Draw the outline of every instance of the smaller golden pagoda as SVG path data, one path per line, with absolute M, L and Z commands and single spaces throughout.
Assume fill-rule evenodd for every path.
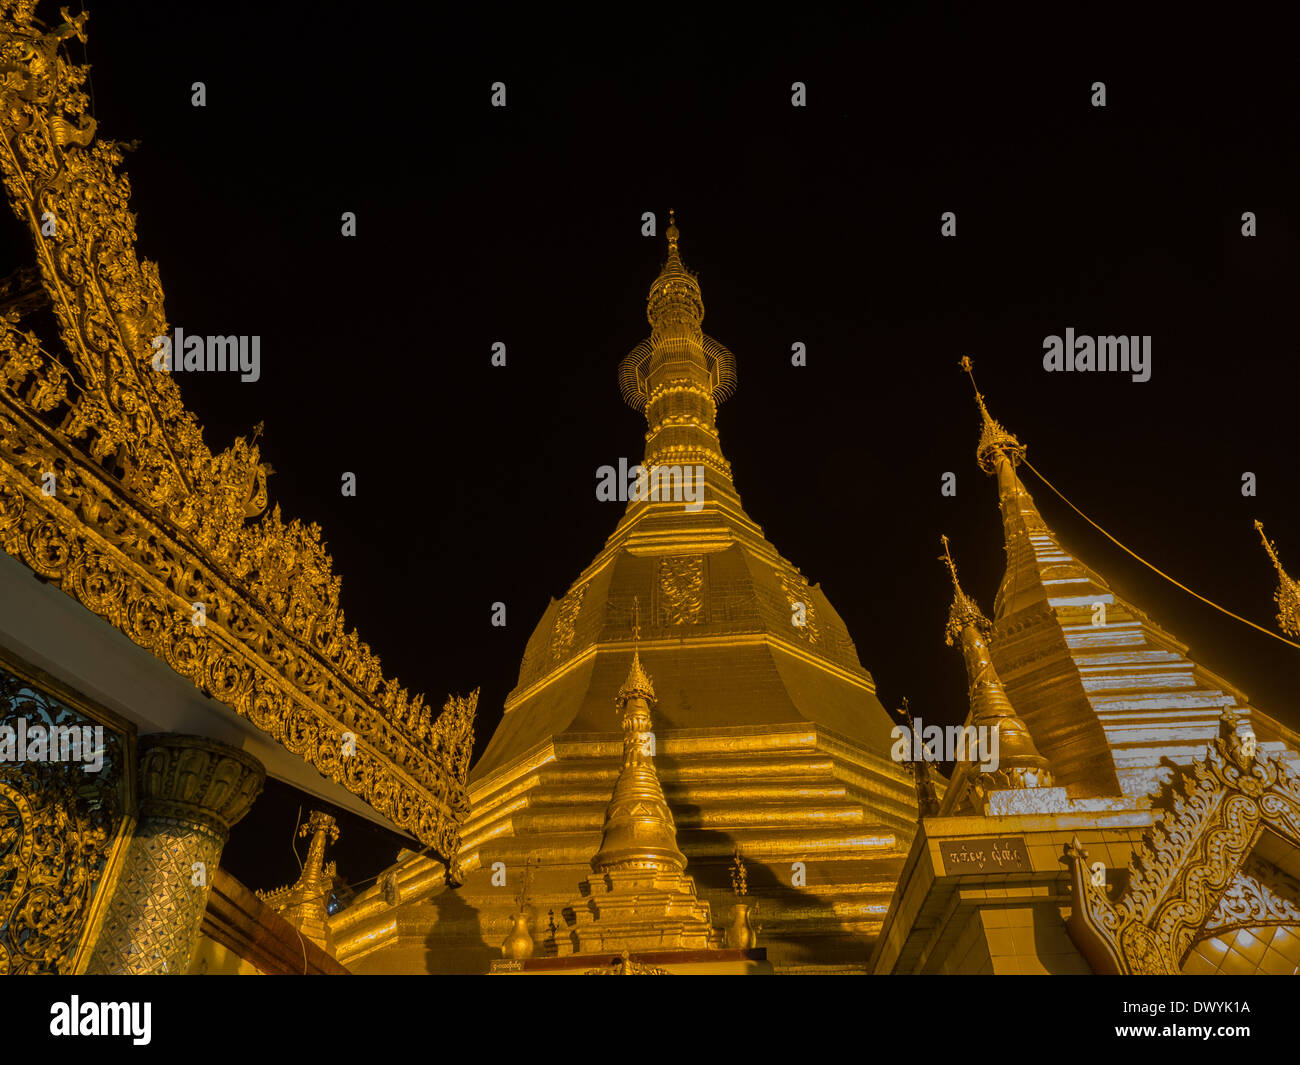
M 585 954 L 625 950 L 689 951 L 721 946 L 721 937 L 712 927 L 709 903 L 698 899 L 693 880 L 685 875 L 686 859 L 677 845 L 675 824 L 655 767 L 651 711 L 656 698 L 651 680 L 643 670 L 636 645 L 639 634 L 639 604 L 635 604 L 633 625 L 634 649 L 628 676 L 616 696 L 624 733 L 622 767 L 606 812 L 600 848 L 590 862 L 593 872 L 583 886 L 583 898 L 575 904 L 577 952 Z
M 337 879 L 335 862 L 324 863 L 324 853 L 327 842 L 337 842 L 338 830 L 334 817 L 320 811 L 313 811 L 298 833 L 300 837 L 312 836 L 308 852 L 298 879 L 295 883 L 269 892 L 257 892 L 259 898 L 297 929 L 307 938 L 328 952 L 333 952 L 328 924 L 328 901 Z
M 941 538 L 945 554 L 939 559 L 947 565 L 955 590 L 945 634 L 949 646 L 959 639 L 969 682 L 969 711 L 963 728 L 969 740 L 963 745 L 964 758 L 957 764 L 952 785 L 945 796 L 941 812 L 945 814 L 968 808 L 978 813 L 991 793 L 1007 789 L 1051 789 L 1054 780 L 1047 760 L 1040 754 L 1027 727 L 1014 709 L 994 666 L 989 647 L 992 625 L 977 605 L 961 588 L 946 534 Z M 992 755 L 988 769 L 983 769 L 976 751 L 982 735 L 991 738 L 985 750 Z

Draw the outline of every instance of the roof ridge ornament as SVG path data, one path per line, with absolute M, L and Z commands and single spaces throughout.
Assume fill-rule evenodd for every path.
M 382 672 L 378 658 L 344 622 L 338 578 L 318 525 L 282 520 L 279 505 L 266 506 L 269 465 L 260 459 L 257 429 L 214 454 L 156 344 L 168 336 L 159 268 L 139 255 L 129 179 L 121 169 L 125 145 L 97 136 L 84 89 L 91 68 L 71 61 L 60 42 L 84 35 L 84 12 L 47 32 L 29 0 L 2 0 L 0 9 L 0 131 L 0 172 L 10 204 L 27 224 L 42 285 L 54 310 L 61 348 L 19 328 L 13 312 L 0 318 L 0 493 L 11 506 L 0 523 L 0 547 L 319 771 L 452 863 L 460 849 L 459 825 L 468 811 L 467 771 L 477 696 L 450 698 L 440 717 Z M 42 494 L 30 471 L 52 468 L 67 463 L 56 501 Z M 190 621 L 196 599 L 207 607 L 202 628 Z M 58 217 L 57 231 L 48 234 L 40 221 L 46 210 Z M 163 573 L 158 557 L 175 559 Z

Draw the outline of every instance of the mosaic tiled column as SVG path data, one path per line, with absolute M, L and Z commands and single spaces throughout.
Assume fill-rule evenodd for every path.
M 139 766 L 140 819 L 128 849 L 87 970 L 96 974 L 185 974 L 199 931 L 212 880 L 231 827 L 245 815 L 262 790 L 266 774 L 260 763 L 248 754 L 204 737 L 158 734 L 141 738 Z

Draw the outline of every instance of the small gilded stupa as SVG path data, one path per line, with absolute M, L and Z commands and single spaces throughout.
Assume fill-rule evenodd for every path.
M 258 892 L 259 897 L 310 940 L 328 952 L 332 952 L 332 941 L 328 924 L 328 902 L 338 880 L 334 861 L 324 863 L 326 843 L 338 840 L 338 830 L 334 817 L 321 811 L 313 811 L 299 831 L 299 837 L 312 836 L 307 855 L 296 883 L 268 892 Z
M 964 756 L 958 763 L 941 811 L 946 814 L 968 809 L 980 812 L 991 793 L 1012 789 L 1050 789 L 1051 798 L 1059 805 L 1064 801 L 1064 791 L 1052 788 L 1053 777 L 1046 759 L 1039 752 L 1026 725 L 1014 709 L 993 664 L 989 644 L 993 626 L 974 601 L 962 590 L 946 536 L 941 537 L 945 554 L 939 559 L 947 564 L 955 592 L 946 628 L 946 642 L 950 647 L 959 640 L 968 676 L 970 710 L 963 730 L 971 739 L 964 746 Z M 1032 799 L 1046 799 L 1050 792 L 1043 790 Z M 1023 810 L 1025 802 L 1015 804 Z
M 587 879 L 582 900 L 574 904 L 578 952 L 698 950 L 720 945 L 720 937 L 711 927 L 710 906 L 697 897 L 693 881 L 684 875 L 687 860 L 677 845 L 675 823 L 656 771 L 651 711 L 656 698 L 652 683 L 643 668 L 635 645 L 640 625 L 634 617 L 634 651 L 628 675 L 618 693 L 617 704 L 622 716 L 623 742 L 622 766 L 606 811 L 600 848 L 591 860 L 592 876 Z M 639 615 L 639 604 L 634 602 L 634 614 Z

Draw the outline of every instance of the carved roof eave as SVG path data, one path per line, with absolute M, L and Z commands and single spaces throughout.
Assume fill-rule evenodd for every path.
M 1206 757 L 1178 770 L 1164 799 L 1165 810 L 1135 849 L 1121 892 L 1113 900 L 1105 883 L 1095 883 L 1086 851 L 1074 840 L 1061 859 L 1070 871 L 1072 901 L 1068 933 L 1095 972 L 1106 974 L 1178 974 L 1191 948 L 1205 933 L 1221 897 L 1233 882 L 1264 828 L 1270 829 L 1289 845 L 1300 849 L 1300 782 L 1279 758 L 1258 757 L 1253 742 L 1226 729 L 1209 747 Z M 1235 717 L 1224 722 L 1235 729 Z
M 466 783 L 477 694 L 448 700 L 440 717 L 382 673 L 377 656 L 346 626 L 338 604 L 340 584 L 316 526 L 282 522 L 278 507 L 266 514 L 265 474 L 254 440 L 213 455 L 170 374 L 153 370 L 152 337 L 169 334 L 156 267 L 135 256 L 135 228 L 119 145 L 97 140 L 81 87 L 88 69 L 68 62 L 60 42 L 83 34 L 84 14 L 46 34 L 22 5 L 0 20 L 0 163 L 11 206 L 32 234 L 41 277 L 67 352 L 54 357 L 12 317 L 0 321 L 0 546 L 95 613 L 430 848 L 444 861 L 458 853 L 460 824 L 468 810 Z M 56 473 L 54 496 L 42 492 L 48 471 Z M 205 605 L 202 627 L 193 623 L 195 602 Z M 57 430 L 48 418 L 51 411 L 63 416 Z

